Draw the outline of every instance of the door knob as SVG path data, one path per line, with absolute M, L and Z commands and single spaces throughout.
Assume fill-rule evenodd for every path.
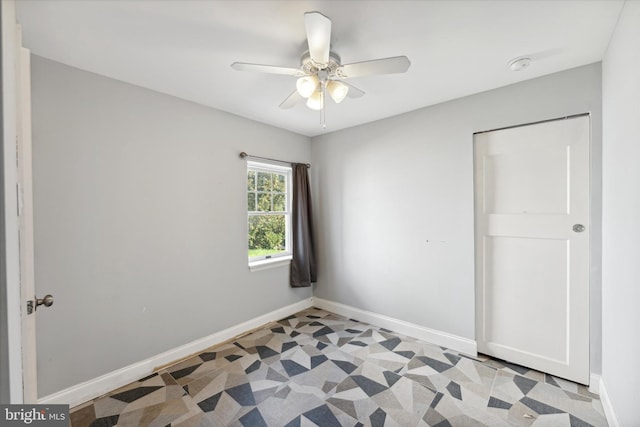
M 584 231 L 585 230 L 585 226 L 581 224 L 574 224 L 572 228 L 574 232 L 575 232 L 579 233 Z
M 46 307 L 51 307 L 49 306 L 53 305 L 54 300 L 52 295 L 48 294 L 43 298 L 36 298 L 36 307 L 43 305 Z

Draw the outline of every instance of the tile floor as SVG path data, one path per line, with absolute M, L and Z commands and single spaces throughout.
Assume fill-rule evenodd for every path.
M 73 409 L 71 413 L 71 426 L 244 426 L 248 427 L 363 426 L 563 426 L 607 426 L 599 398 L 582 386 L 535 371 L 482 356 L 474 358 L 384 329 L 311 308 L 226 344 L 219 346 Z

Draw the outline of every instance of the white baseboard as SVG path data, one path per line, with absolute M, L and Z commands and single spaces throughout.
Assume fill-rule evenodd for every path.
M 477 355 L 477 346 L 475 341 L 467 338 L 461 337 L 394 318 L 323 299 L 314 297 L 313 302 L 314 306 L 334 313 L 378 326 L 409 336 L 416 338 L 463 353 L 471 355 Z
M 218 332 L 101 376 L 38 399 L 38 404 L 68 404 L 73 407 L 88 401 L 153 373 L 157 368 L 199 353 L 209 348 L 269 323 L 286 317 L 313 306 L 347 317 L 359 320 L 460 352 L 471 355 L 477 355 L 477 346 L 475 341 L 394 318 L 323 299 L 312 297 L 273 311 Z M 599 375 L 591 374 L 589 391 L 599 395 L 610 427 L 619 427 L 602 379 Z
M 590 378 L 588 390 L 591 393 L 599 395 L 600 394 L 600 390 L 601 376 L 597 374 L 591 373 L 590 374 Z
M 620 427 L 620 425 L 615 414 L 609 397 L 606 389 L 605 384 L 601 377 L 599 380 L 599 394 L 600 398 L 604 411 L 607 422 L 610 427 Z
M 93 379 L 38 399 L 38 404 L 68 404 L 73 407 L 102 395 L 151 374 L 159 367 L 167 365 L 203 351 L 210 347 L 221 343 L 269 323 L 284 318 L 302 310 L 312 307 L 313 298 L 308 298 L 301 301 L 265 314 L 205 337 L 167 351 L 157 355 Z

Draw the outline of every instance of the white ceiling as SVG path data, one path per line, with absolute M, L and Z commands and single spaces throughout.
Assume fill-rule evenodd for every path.
M 24 44 L 35 54 L 79 68 L 202 104 L 305 135 L 313 136 L 373 121 L 448 100 L 602 60 L 624 0 L 556 0 L 382 1 L 350 0 L 334 1 L 254 0 L 233 1 L 107 0 L 17 0 L 18 21 L 22 24 Z M 295 88 L 295 77 L 234 71 L 230 66 L 234 61 L 297 67 L 306 43 L 303 14 L 307 11 L 319 11 L 332 19 L 332 50 L 341 56 L 343 64 L 400 55 L 408 56 L 412 64 L 407 74 L 375 76 L 348 80 L 367 93 L 364 97 L 327 105 L 327 129 L 321 129 L 319 113 L 308 109 L 302 102 L 289 111 L 277 107 Z M 532 57 L 531 67 L 519 72 L 510 72 L 505 64 L 517 56 Z

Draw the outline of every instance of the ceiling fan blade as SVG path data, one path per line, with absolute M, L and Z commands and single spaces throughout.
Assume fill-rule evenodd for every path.
M 280 108 L 285 109 L 289 109 L 293 107 L 299 102 L 304 99 L 296 90 L 279 105 Z
M 399 57 L 394 57 L 349 64 L 343 65 L 337 69 L 336 74 L 343 78 L 363 77 L 364 76 L 384 74 L 402 73 L 406 72 L 411 64 L 409 60 L 406 56 L 397 56 Z
M 283 67 L 266 65 L 246 63 L 235 62 L 230 66 L 234 69 L 240 71 L 247 71 L 264 73 L 286 75 L 299 77 L 306 75 L 301 69 Z
M 329 61 L 331 30 L 331 20 L 325 16 L 318 12 L 307 12 L 305 15 L 305 25 L 310 56 L 313 61 L 318 64 L 327 64 Z
M 350 88 L 347 94 L 347 97 L 352 98 L 358 98 L 362 97 L 365 93 L 365 92 L 354 86 L 344 81 L 340 82 Z

